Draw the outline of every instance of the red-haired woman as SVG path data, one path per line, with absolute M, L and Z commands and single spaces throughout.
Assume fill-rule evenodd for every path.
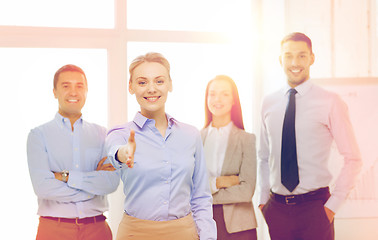
M 204 145 L 205 154 L 213 200 L 213 210 L 214 218 L 217 224 L 218 239 L 236 239 L 240 240 L 245 239 L 257 239 L 256 230 L 257 226 L 252 201 L 252 197 L 254 192 L 256 179 L 256 160 L 255 135 L 245 132 L 243 123 L 241 107 L 238 93 L 236 85 L 230 77 L 223 75 L 219 75 L 210 81 L 207 86 L 205 98 L 205 125 L 201 132 Z

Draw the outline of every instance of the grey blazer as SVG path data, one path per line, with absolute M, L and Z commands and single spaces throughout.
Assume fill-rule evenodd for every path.
M 256 219 L 252 202 L 252 197 L 255 191 L 256 175 L 256 148 L 255 143 L 256 139 L 254 134 L 248 133 L 232 124 L 232 127 L 229 138 L 221 173 L 222 176 L 235 175 L 239 175 L 240 184 L 227 188 L 220 189 L 217 193 L 213 194 L 213 204 L 223 204 L 224 218 L 227 231 L 231 233 L 252 229 L 257 227 Z M 201 130 L 201 135 L 203 142 L 205 142 L 208 130 L 207 128 Z

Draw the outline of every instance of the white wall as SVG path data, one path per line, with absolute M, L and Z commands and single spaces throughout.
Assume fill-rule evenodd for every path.
M 378 218 L 369 218 L 365 219 L 361 218 L 356 218 L 354 219 L 337 219 L 335 222 L 335 230 L 336 240 L 357 240 L 355 239 L 364 240 L 378 240 Z
M 312 39 L 314 43 L 314 50 L 316 58 L 316 66 L 313 67 L 312 76 L 316 78 L 365 77 L 378 76 L 377 63 L 378 54 L 377 45 L 378 40 L 376 26 L 377 21 L 376 0 L 363 0 L 359 1 L 349 0 L 286 0 L 285 13 L 285 33 L 300 31 L 307 33 Z

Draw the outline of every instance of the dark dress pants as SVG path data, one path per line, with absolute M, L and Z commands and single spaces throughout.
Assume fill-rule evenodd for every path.
M 276 201 L 271 198 L 269 200 L 262 210 L 269 229 L 271 240 L 334 240 L 334 222 L 330 223 L 324 209 L 324 200 L 317 200 L 309 201 L 293 205 L 287 205 Z

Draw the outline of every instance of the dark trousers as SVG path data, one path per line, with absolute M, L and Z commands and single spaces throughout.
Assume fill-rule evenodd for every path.
M 266 205 L 264 206 L 263 213 L 269 229 L 271 240 L 334 240 L 334 222 L 330 223 L 324 209 L 324 200 L 317 200 L 309 201 L 293 205 L 287 205 L 270 198 Z
M 213 205 L 213 217 L 216 222 L 217 226 L 217 239 L 220 240 L 256 240 L 257 238 L 257 234 L 256 229 L 252 229 L 244 231 L 232 233 L 228 233 L 226 229 L 223 212 L 223 205 Z

